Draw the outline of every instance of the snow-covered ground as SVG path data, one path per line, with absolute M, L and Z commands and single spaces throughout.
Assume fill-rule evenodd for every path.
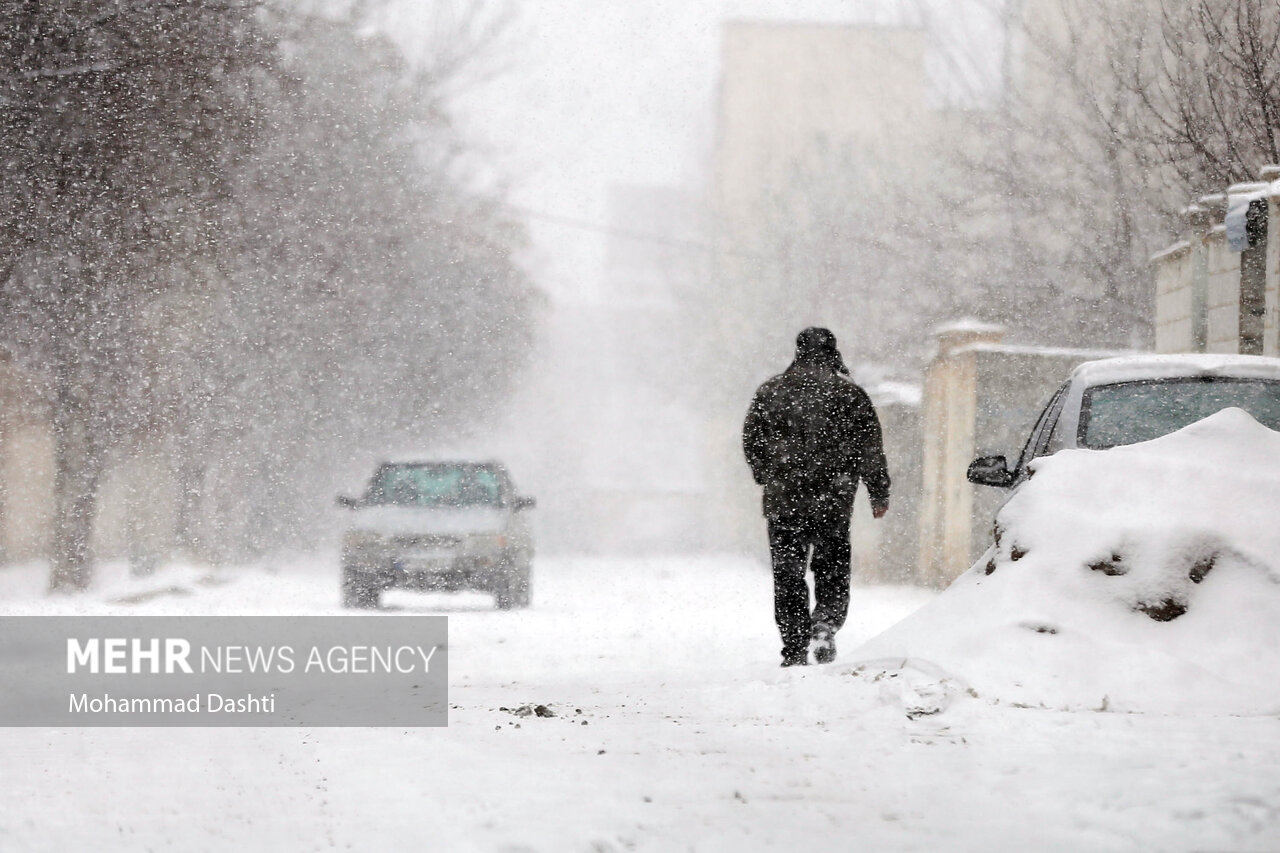
M 1 729 L 0 850 L 754 851 L 759 850 L 1275 850 L 1280 836 L 1280 718 L 1021 709 L 956 690 L 940 713 L 923 714 L 946 678 L 912 669 L 876 680 L 844 661 L 825 667 L 779 669 L 768 573 L 752 561 L 693 558 L 540 560 L 533 610 L 496 613 L 485 596 L 388 594 L 387 610 L 450 615 L 451 725 L 433 729 Z M 84 600 L 46 599 L 37 567 L 0 569 L 0 613 L 339 613 L 335 557 L 214 574 L 178 567 L 136 583 L 109 566 Z M 933 599 L 934 593 L 905 588 L 857 587 L 841 647 L 846 652 Z M 507 710 L 540 703 L 555 716 L 519 716 Z

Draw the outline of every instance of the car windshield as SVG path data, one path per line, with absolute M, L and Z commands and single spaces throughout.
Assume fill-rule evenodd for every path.
M 470 465 L 417 464 L 413 465 L 386 465 L 379 470 L 370 486 L 367 498 L 367 503 L 411 506 L 451 506 L 496 505 L 501 503 L 500 479 L 497 472 L 489 468 Z
M 1079 441 L 1082 446 L 1099 449 L 1145 441 L 1163 436 L 1229 407 L 1240 407 L 1263 425 L 1274 430 L 1280 430 L 1280 381 L 1214 377 L 1138 381 L 1099 386 L 1086 390 L 1081 411 Z

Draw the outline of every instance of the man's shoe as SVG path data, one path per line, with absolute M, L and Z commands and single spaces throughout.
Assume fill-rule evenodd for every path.
M 836 656 L 836 648 L 834 640 L 834 632 L 828 624 L 818 623 L 813 627 L 811 648 L 813 653 L 815 662 L 821 664 L 825 664 L 833 662 Z
M 806 651 L 798 654 L 788 654 L 784 655 L 781 665 L 782 667 L 803 666 L 808 664 L 808 656 Z

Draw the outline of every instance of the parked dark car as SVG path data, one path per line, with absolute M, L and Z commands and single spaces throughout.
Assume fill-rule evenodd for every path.
M 527 607 L 531 601 L 533 545 L 527 510 L 534 506 L 534 498 L 519 495 L 506 468 L 498 462 L 415 460 L 382 463 L 375 472 L 361 497 L 340 497 L 337 502 L 353 512 L 342 541 L 342 599 L 345 607 L 377 608 L 382 591 L 393 588 L 433 591 L 477 590 L 492 593 L 500 609 Z

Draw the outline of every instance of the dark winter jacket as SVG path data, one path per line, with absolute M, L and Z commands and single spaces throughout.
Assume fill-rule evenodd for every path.
M 838 374 L 834 364 L 797 359 L 785 372 L 765 382 L 756 392 L 743 426 L 744 451 L 756 482 L 764 487 L 763 507 L 765 516 L 772 519 L 798 515 L 848 519 L 859 482 L 865 482 L 874 509 L 888 506 L 890 482 L 883 450 L 881 428 L 869 397 L 858 385 Z

